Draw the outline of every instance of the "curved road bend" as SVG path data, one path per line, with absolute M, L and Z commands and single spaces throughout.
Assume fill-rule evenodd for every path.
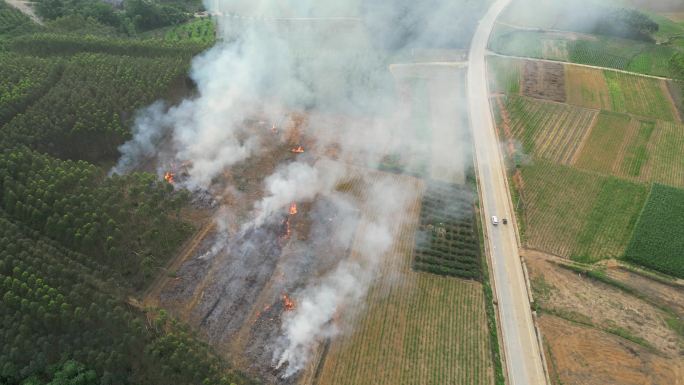
M 498 305 L 508 383 L 512 385 L 529 385 L 546 384 L 546 379 L 532 317 L 527 289 L 518 250 L 518 244 L 515 225 L 502 225 L 494 226 L 489 219 L 493 214 L 501 218 L 512 218 L 514 214 L 507 184 L 505 170 L 494 126 L 489 98 L 485 59 L 488 41 L 497 17 L 511 0 L 497 0 L 480 21 L 472 41 L 469 56 L 469 65 L 467 74 L 469 110 L 473 134 L 482 206 L 485 218 L 484 229 L 493 272 L 492 276 Z

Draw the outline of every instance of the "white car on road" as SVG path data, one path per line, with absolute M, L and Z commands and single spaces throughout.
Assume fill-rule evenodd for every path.
M 492 224 L 496 226 L 497 224 L 498 226 L 499 220 L 497 216 L 492 216 L 491 218 Z

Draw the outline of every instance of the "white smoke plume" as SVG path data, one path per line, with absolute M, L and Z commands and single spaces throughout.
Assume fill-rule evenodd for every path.
M 363 166 L 376 166 L 386 154 L 406 153 L 404 164 L 419 163 L 413 155 L 438 151 L 440 162 L 456 166 L 470 159 L 464 146 L 446 141 L 431 145 L 420 141 L 408 120 L 409 112 L 401 104 L 396 80 L 389 67 L 394 56 L 410 56 L 421 47 L 442 48 L 450 42 L 470 39 L 458 32 L 461 25 L 475 25 L 477 18 L 469 16 L 473 9 L 485 8 L 485 2 L 463 2 L 460 7 L 448 0 L 409 1 L 362 0 L 354 1 L 322 0 L 206 0 L 206 8 L 217 17 L 220 43 L 193 60 L 191 75 L 197 86 L 196 96 L 170 108 L 158 102 L 141 112 L 135 123 L 133 140 L 121 146 L 122 157 L 113 172 L 127 172 L 155 154 L 164 141 L 174 162 L 187 164 L 188 177 L 182 183 L 189 188 L 208 188 L 216 178 L 231 167 L 256 155 L 264 155 L 264 144 L 243 122 L 257 115 L 276 123 L 291 111 L 306 111 L 308 115 L 307 136 L 312 136 L 321 148 L 332 143 L 339 147 L 339 159 Z M 288 364 L 284 376 L 290 376 L 305 367 L 317 343 L 340 332 L 333 318 L 344 309 L 359 308 L 384 261 L 393 257 L 391 251 L 401 225 L 405 206 L 418 194 L 388 177 L 364 181 L 367 187 L 362 200 L 344 199 L 344 206 L 357 201 L 356 212 L 364 212 L 354 239 L 353 254 L 319 277 L 311 277 L 293 295 L 298 304 L 295 310 L 284 315 L 281 335 L 275 343 L 274 363 L 279 366 Z M 277 167 L 274 173 L 264 179 L 264 197 L 255 203 L 252 217 L 241 224 L 243 229 L 259 226 L 280 215 L 291 202 L 311 201 L 320 196 L 335 200 L 337 186 L 357 172 L 341 162 L 326 161 L 304 156 L 299 160 Z M 441 128 L 446 132 L 460 129 L 449 114 L 458 110 L 456 98 L 447 98 L 425 113 L 437 116 L 434 124 L 451 126 Z M 460 86 L 448 71 L 428 93 L 438 94 Z M 229 244 L 226 225 L 221 225 L 222 235 L 202 258 L 210 258 L 219 253 Z M 327 233 L 325 241 L 336 242 L 334 237 Z M 463 138 L 454 134 L 449 140 L 458 141 Z
M 367 220 L 361 223 L 354 239 L 354 251 L 350 259 L 341 261 L 336 268 L 319 280 L 313 282 L 295 296 L 300 299 L 300 304 L 293 314 L 285 316 L 283 326 L 284 334 L 274 358 L 278 367 L 288 363 L 284 376 L 289 376 L 304 368 L 310 358 L 313 349 L 321 340 L 335 336 L 340 330 L 338 324 L 331 322 L 337 313 L 344 308 L 353 309 L 363 305 L 363 299 L 379 272 L 380 267 L 389 258 L 396 258 L 392 253 L 392 247 L 403 224 L 403 213 L 410 202 L 416 198 L 417 191 L 407 190 L 405 185 L 397 184 L 390 176 L 371 182 L 363 207 Z

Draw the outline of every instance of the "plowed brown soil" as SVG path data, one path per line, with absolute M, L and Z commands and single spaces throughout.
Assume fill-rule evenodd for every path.
M 565 87 L 565 78 L 564 65 L 560 63 L 554 63 L 534 61 L 526 61 L 524 65 L 523 88 L 523 95 L 535 98 L 555 101 L 558 102 L 565 102 L 566 98 Z

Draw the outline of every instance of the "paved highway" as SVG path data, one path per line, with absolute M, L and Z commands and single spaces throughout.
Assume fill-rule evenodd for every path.
M 489 98 L 485 59 L 488 41 L 497 17 L 511 0 L 497 0 L 480 22 L 471 44 L 467 79 L 468 89 L 469 110 L 474 140 L 481 201 L 486 220 L 484 229 L 493 272 L 492 276 L 500 321 L 508 383 L 512 385 L 527 385 L 546 384 L 546 379 L 533 322 L 525 280 L 518 251 L 518 240 L 513 220 L 507 225 L 494 226 L 490 219 L 493 214 L 501 218 L 514 218 L 500 147 L 495 131 Z

